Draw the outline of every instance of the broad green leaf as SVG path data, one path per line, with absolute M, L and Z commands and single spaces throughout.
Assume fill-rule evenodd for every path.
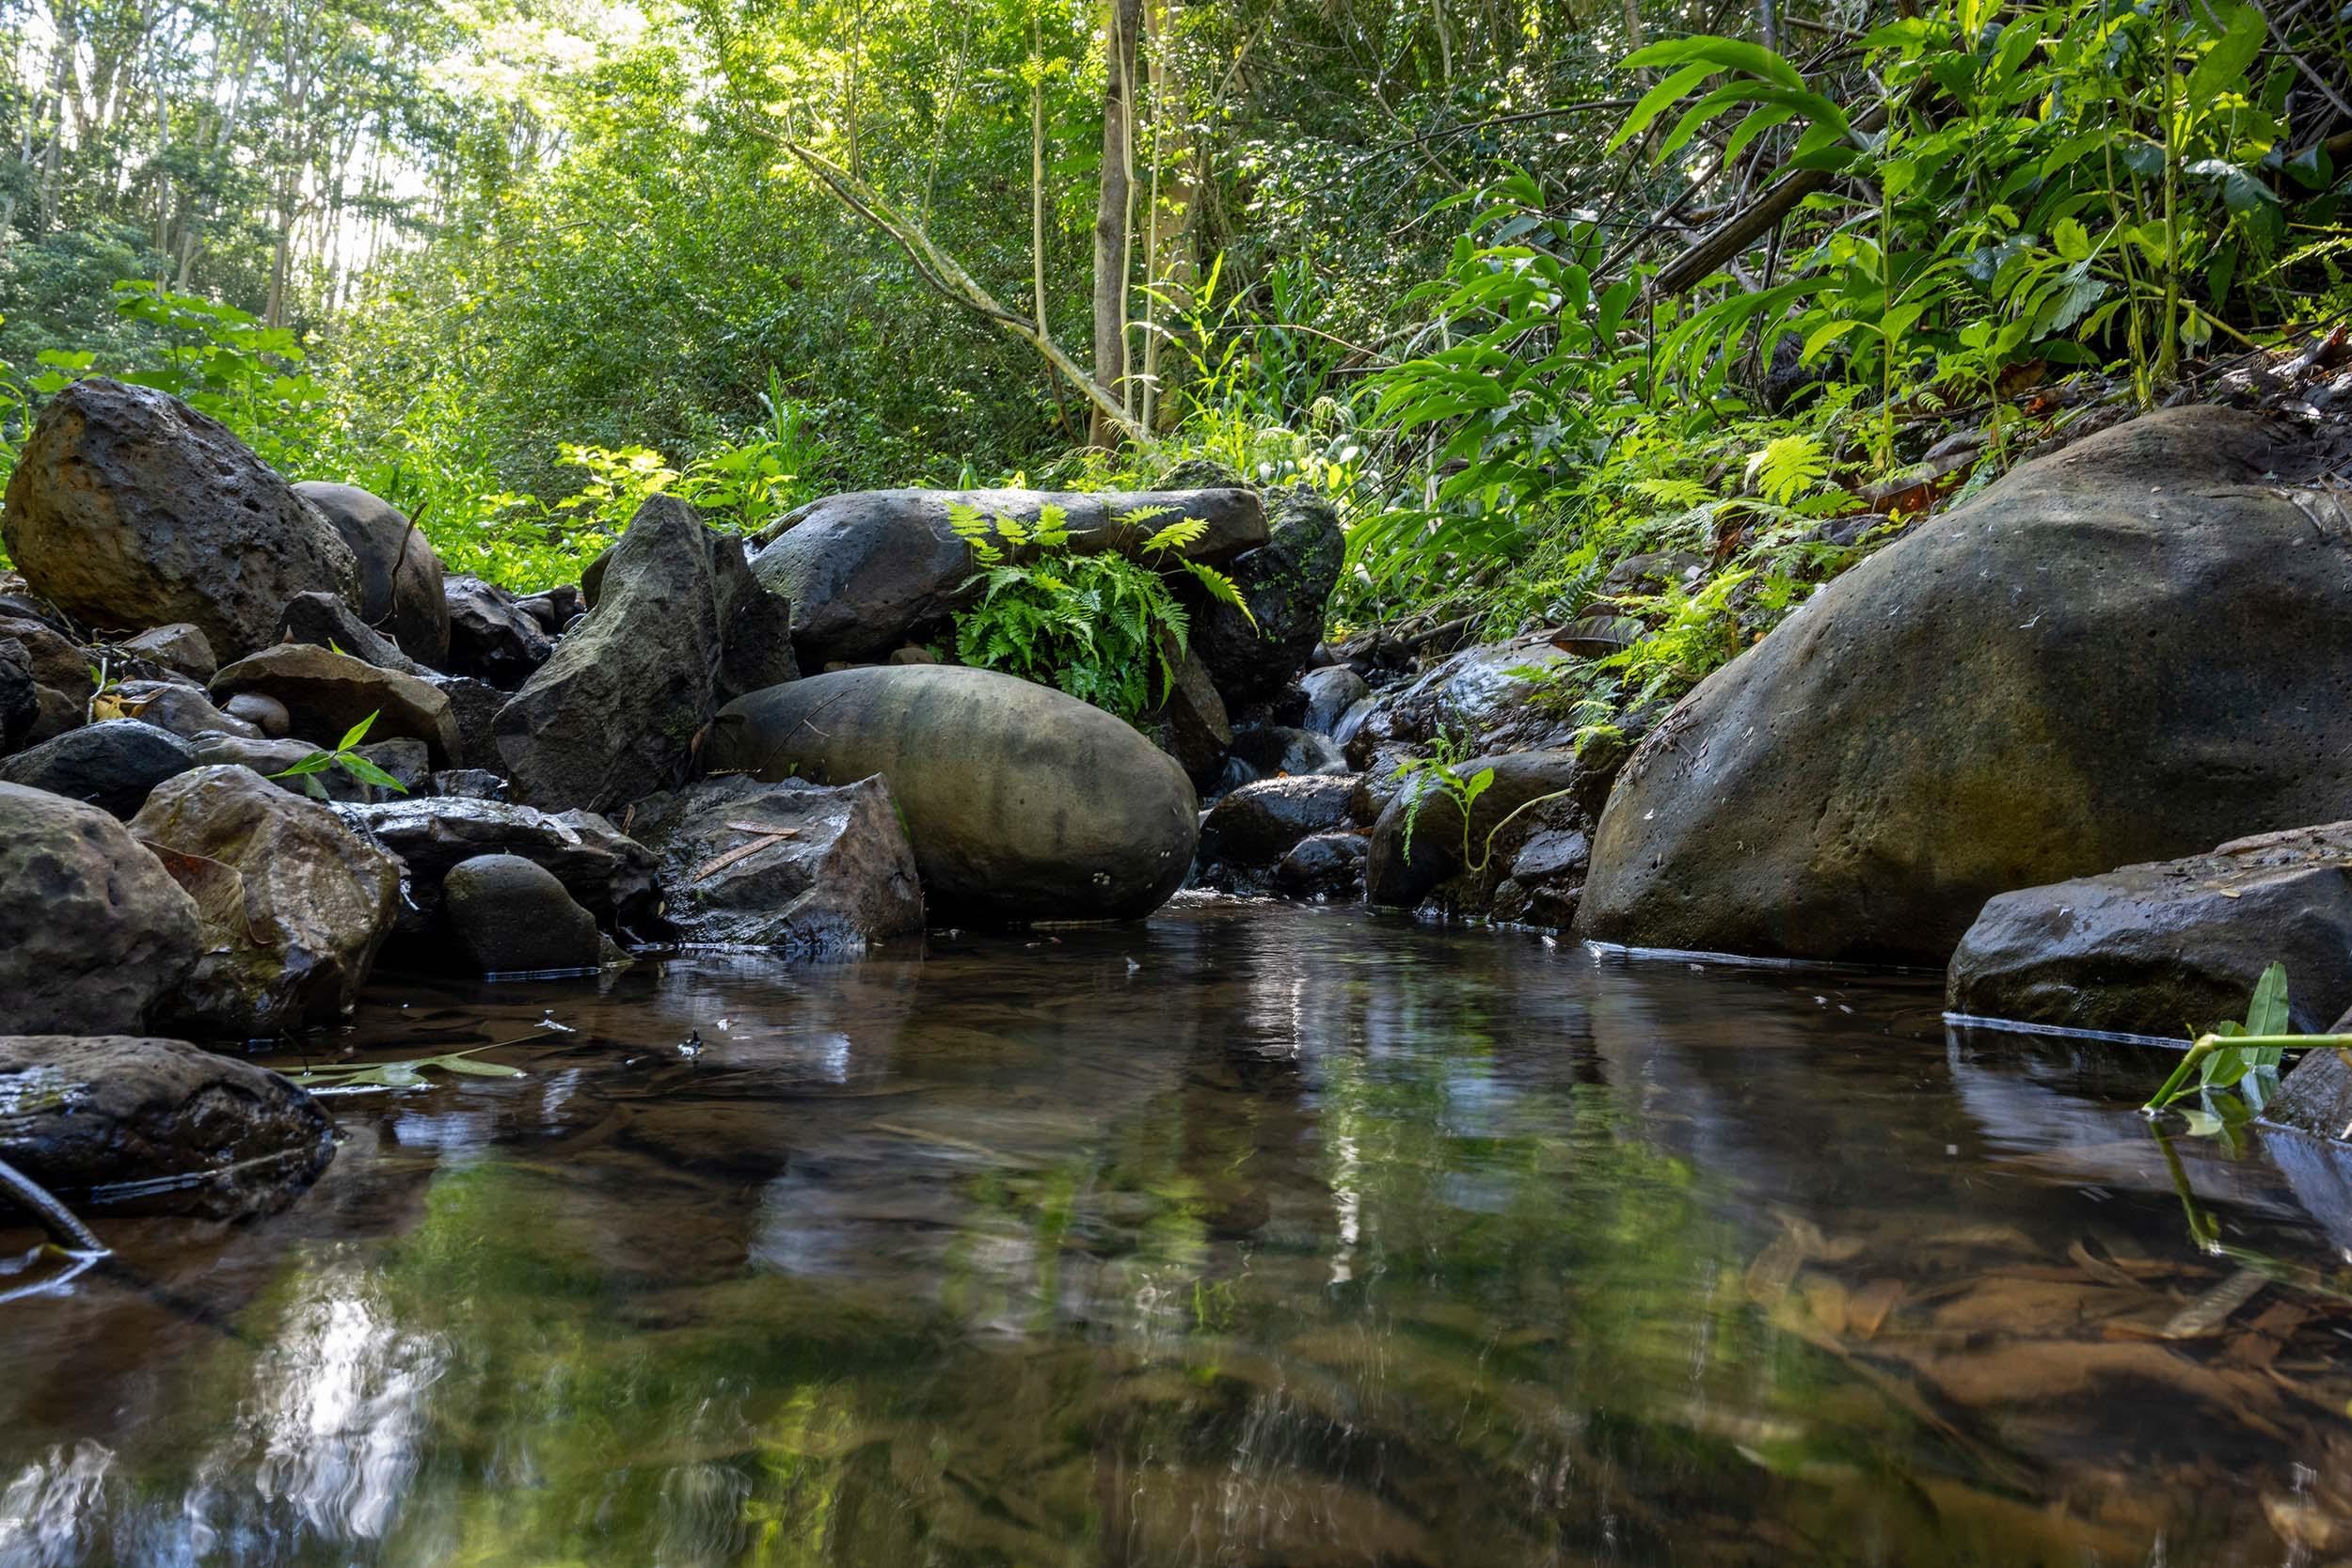
M 2283 1035 L 2291 1032 L 2288 979 L 2284 964 L 2274 962 L 2266 968 L 2259 978 L 2249 1006 L 2244 1028 L 2249 1035 Z
M 2222 13 L 2223 24 L 2219 38 L 2191 71 L 2185 96 L 2192 111 L 2202 110 L 2215 103 L 2224 92 L 2243 89 L 2245 73 L 2258 56 L 2268 33 L 2262 10 L 2252 4 L 2233 6 Z M 2190 7 L 2191 15 L 2200 15 L 2201 7 Z

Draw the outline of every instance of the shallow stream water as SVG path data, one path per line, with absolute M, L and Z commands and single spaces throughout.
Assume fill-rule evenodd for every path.
M 280 1215 L 234 1228 L 115 1219 L 117 1259 L 56 1292 L 0 1305 L 0 1564 L 636 1567 L 968 1565 L 2077 1564 L 2328 1562 L 2352 1546 L 2352 1313 L 2338 1295 L 2345 1256 L 2270 1152 L 2152 1136 L 2132 1109 L 2167 1063 L 2140 1050 L 1946 1029 L 1934 981 L 1615 958 L 1529 935 L 1435 928 L 1346 911 L 1184 902 L 1145 925 L 1030 938 L 941 934 L 838 966 L 689 957 L 595 981 L 528 985 L 380 981 L 344 1045 L 389 1059 L 530 1036 L 545 1014 L 576 1031 L 492 1053 L 528 1073 L 339 1101 L 348 1137 L 323 1180 Z

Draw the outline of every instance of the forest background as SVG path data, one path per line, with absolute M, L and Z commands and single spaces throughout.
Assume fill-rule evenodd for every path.
M 1375 624 L 1466 638 L 1578 626 L 1589 652 L 1559 695 L 1601 727 L 1682 691 L 1863 555 L 2077 421 L 2205 392 L 2255 351 L 2306 352 L 2352 315 L 2352 4 L 2343 0 L 649 0 L 644 9 L 564 0 L 52 0 L 6 11 L 0 152 L 0 442 L 12 451 L 47 390 L 91 372 L 164 385 L 226 420 L 290 476 L 358 483 L 412 512 L 452 565 L 525 591 L 573 578 L 652 490 L 684 493 L 726 525 L 756 531 L 818 494 L 900 484 L 1147 485 L 1206 460 L 1253 483 L 1310 485 L 1337 502 L 1350 536 L 1336 630 Z

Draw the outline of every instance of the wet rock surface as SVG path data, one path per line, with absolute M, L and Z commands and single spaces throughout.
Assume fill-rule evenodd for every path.
M 1346 665 L 1331 665 L 1309 671 L 1297 682 L 1306 700 L 1302 726 L 1311 732 L 1331 737 L 1343 746 L 1347 737 L 1339 734 L 1342 721 L 1356 705 L 1371 698 L 1371 689 L 1363 678 Z
M 405 864 L 408 875 L 407 898 L 400 920 L 404 932 L 427 928 L 439 912 L 442 881 L 453 865 L 478 855 L 516 854 L 547 867 L 601 925 L 622 934 L 652 934 L 660 927 L 655 857 L 602 816 L 579 811 L 555 816 L 523 804 L 456 797 L 432 797 L 342 808 Z
M 372 493 L 354 486 L 322 482 L 294 483 L 294 492 L 311 504 L 355 553 L 359 593 L 350 604 L 365 626 L 381 629 L 408 658 L 437 668 L 449 654 L 450 618 L 444 596 L 444 570 L 437 554 L 407 515 Z M 359 651 L 345 641 L 346 651 Z
M 0 1156 L 77 1210 L 239 1218 L 280 1208 L 330 1163 L 334 1149 L 332 1123 L 318 1104 L 278 1073 L 174 1039 L 124 1036 L 0 1035 Z
M 1969 1015 L 2171 1037 L 2242 1014 L 2258 977 L 2273 960 L 2288 967 L 2293 1028 L 2317 1033 L 2352 1005 L 2352 823 L 2338 823 L 2237 840 L 2201 856 L 2121 868 L 2101 875 L 2004 894 L 1990 900 L 1960 942 L 1947 970 L 1947 1006 Z
M 187 740 L 170 731 L 140 720 L 121 718 L 77 728 L 0 761 L 0 782 L 27 786 L 95 805 L 118 817 L 127 818 L 137 812 L 156 785 L 196 765 L 196 754 Z
M 1135 551 L 1142 540 L 1182 516 L 1204 520 L 1208 531 L 1185 552 L 1194 560 L 1218 563 L 1268 541 L 1266 516 L 1256 491 L 1229 489 L 1092 495 L 1009 490 L 961 492 L 900 489 L 834 496 L 812 503 L 789 516 L 751 562 L 757 578 L 794 607 L 794 636 L 803 667 L 819 671 L 831 662 L 874 662 L 930 633 L 967 601 L 974 562 L 969 546 L 950 527 L 949 507 L 967 502 L 986 516 L 1033 523 L 1045 504 L 1063 508 L 1074 548 Z M 1158 505 L 1171 510 L 1143 525 L 1119 525 L 1117 516 Z
M 2352 526 L 2338 494 L 2296 489 L 2308 453 L 2291 428 L 2231 410 L 2183 406 L 2121 425 L 2019 467 L 1965 506 L 1931 520 L 1829 584 L 1757 645 L 1704 682 L 1642 745 L 1601 821 L 1579 925 L 1582 935 L 1634 944 L 1814 958 L 1943 963 L 1994 895 L 2202 850 L 2234 837 L 2352 816 L 2352 625 L 2341 612 L 2352 590 Z
M 429 682 L 310 643 L 285 643 L 270 647 L 221 669 L 210 688 L 216 700 L 256 691 L 285 706 L 294 736 L 331 748 L 358 724 L 374 715 L 365 737 L 372 742 L 405 736 L 425 742 L 437 763 L 454 765 L 463 740 L 447 695 Z
M 1317 833 L 1292 846 L 1273 870 L 1273 889 L 1287 898 L 1330 902 L 1352 902 L 1362 897 L 1370 844 L 1368 837 L 1353 831 Z
M 1265 697 L 1283 688 L 1307 661 L 1322 636 L 1326 604 L 1338 580 L 1346 546 L 1336 507 L 1326 498 L 1300 488 L 1271 490 L 1263 499 L 1268 542 L 1236 555 L 1225 569 L 1250 613 L 1210 595 L 1200 584 L 1188 578 L 1176 584 L 1191 623 L 1191 645 L 1230 704 Z
M 771 782 L 793 776 L 834 784 L 882 774 L 904 815 L 932 919 L 961 915 L 1006 920 L 1128 918 L 1150 912 L 1177 889 L 1188 873 L 1198 837 L 1197 799 L 1181 767 L 1119 719 L 1049 689 L 977 669 L 911 666 L 856 669 L 807 678 L 739 700 L 722 710 L 706 754 L 713 771 L 739 771 Z
M 442 668 L 450 674 L 475 678 L 508 692 L 516 689 L 554 653 L 554 640 L 536 619 L 519 608 L 514 596 L 476 577 L 461 575 L 445 578 L 444 604 L 450 623 L 449 652 Z
M 1203 864 L 1222 867 L 1227 875 L 1269 872 L 1300 840 L 1349 825 L 1351 799 L 1357 781 L 1351 774 L 1269 778 L 1250 783 L 1227 794 L 1211 808 L 1202 828 L 1200 854 Z
M 872 941 L 923 928 L 924 906 L 916 860 L 886 785 L 879 776 L 828 788 L 796 780 L 764 784 L 739 775 L 714 779 L 639 803 L 633 832 L 660 859 L 668 918 L 687 943 L 835 954 L 856 952 Z
M 356 600 L 358 578 L 354 555 L 324 517 L 223 426 L 163 392 L 92 377 L 65 387 L 45 404 L 11 477 L 0 523 L 0 541 L 36 590 L 72 616 L 97 626 L 142 629 L 183 622 L 199 626 L 215 656 L 233 658 L 270 642 L 281 605 L 295 594 L 316 590 Z
M 1571 657 L 1541 638 L 1475 647 L 1452 656 L 1410 680 L 1378 692 L 1344 739 L 1349 763 L 1360 769 L 1370 769 L 1382 752 L 1422 752 L 1441 736 L 1467 752 L 1490 755 L 1520 751 L 1555 749 L 1568 744 L 1575 726 L 1542 702 L 1543 684 L 1518 672 L 1549 670 Z
M 208 682 L 218 668 L 217 657 L 200 628 L 189 623 L 179 623 L 144 630 L 122 641 L 120 646 L 135 657 L 145 658 L 199 683 Z
M 602 939 L 594 915 L 575 902 L 562 881 L 541 864 L 515 854 L 494 854 L 464 860 L 449 870 L 441 887 L 447 927 L 459 950 L 483 974 L 518 974 L 593 969 L 598 965 Z
M 375 667 L 415 676 L 428 677 L 434 673 L 367 625 L 351 607 L 333 595 L 319 594 L 297 594 L 286 604 L 279 620 L 279 641 L 326 647 Z
M 172 1028 L 203 1038 L 237 1039 L 275 1036 L 311 1022 L 336 1022 L 352 1006 L 392 925 L 400 894 L 400 862 L 348 826 L 326 806 L 291 794 L 246 767 L 199 768 L 159 787 L 131 825 L 132 834 L 151 849 L 197 904 L 208 949 L 164 1004 Z
M 161 865 L 119 821 L 99 809 L 39 790 L 0 782 L 0 1028 L 29 1032 L 103 1033 L 145 1028 L 149 1014 L 196 961 L 202 947 L 196 907 Z
M 760 588 L 742 566 L 740 540 L 708 531 L 690 505 L 657 497 L 642 507 L 607 563 L 595 610 L 501 711 L 493 726 L 503 770 L 523 799 L 548 809 L 615 808 L 684 783 L 699 736 L 736 680 L 770 673 L 790 675 L 789 609 Z M 729 634 L 740 637 L 730 659 Z
M 1590 772 L 1570 750 L 1552 750 L 1472 759 L 1454 765 L 1454 774 L 1466 783 L 1490 768 L 1494 776 L 1470 805 L 1467 834 L 1459 801 L 1426 776 L 1411 780 L 1385 805 L 1372 832 L 1366 873 L 1366 897 L 1375 905 L 1415 910 L 1432 899 L 1442 912 L 1480 917 L 1495 914 L 1494 904 L 1522 853 L 1532 848 L 1531 878 L 1541 864 L 1553 868 L 1539 879 L 1553 899 L 1571 898 L 1581 889 L 1583 868 L 1560 839 L 1538 845 L 1542 833 L 1572 833 L 1590 819 L 1582 801 L 1590 789 Z M 1510 896 L 1519 920 L 1529 919 L 1522 894 Z

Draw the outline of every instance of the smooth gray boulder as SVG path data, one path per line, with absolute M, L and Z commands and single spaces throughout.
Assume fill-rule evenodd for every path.
M 444 597 L 444 567 L 434 548 L 405 514 L 368 491 L 351 485 L 313 481 L 294 483 L 292 490 L 312 505 L 355 553 L 359 591 L 351 606 L 367 626 L 383 630 L 408 658 L 437 669 L 448 656 L 451 620 Z
M 0 782 L 27 786 L 94 805 L 121 819 L 136 814 L 155 785 L 196 766 L 196 754 L 188 740 L 158 725 L 135 719 L 118 719 L 75 728 L 0 761 Z
M 778 949 L 805 954 L 853 953 L 872 941 L 923 928 L 924 906 L 916 860 L 887 786 L 879 776 L 830 788 L 795 779 L 769 784 L 732 774 L 640 801 L 632 819 L 633 832 L 660 858 L 667 917 L 689 944 Z
M 471 964 L 485 974 L 538 974 L 595 969 L 600 965 L 601 934 L 594 915 L 575 902 L 562 881 L 552 872 L 524 857 L 501 853 L 467 859 L 450 869 L 442 882 L 443 910 L 452 937 Z
M 328 1164 L 334 1151 L 333 1124 L 316 1101 L 277 1072 L 174 1039 L 114 1036 L 19 1035 L 0 1037 L 0 1156 L 78 1212 L 194 1214 L 212 1219 L 243 1218 L 280 1208 Z
M 960 667 L 900 666 L 854 669 L 808 678 L 738 700 L 721 711 L 706 752 L 712 772 L 739 771 L 771 782 L 795 776 L 822 784 L 882 775 L 904 816 L 932 919 L 961 917 L 1013 921 L 1136 917 L 1155 910 L 1184 880 L 1198 842 L 1197 798 L 1181 767 L 1119 719 L 1059 692 L 992 672 Z
M 2233 841 L 2203 855 L 2120 868 L 2100 875 L 2003 894 L 1990 900 L 1960 942 L 1947 969 L 1947 1007 L 1967 1015 L 2173 1037 L 2241 1015 L 2259 975 L 2274 960 L 2287 967 L 2293 1027 L 2313 1033 L 2352 1006 L 2352 823 L 2337 823 Z
M 198 904 L 208 949 L 165 1003 L 165 1017 L 174 1029 L 202 1038 L 245 1039 L 278 1036 L 309 1023 L 335 1022 L 350 1010 L 392 925 L 399 901 L 402 865 L 392 855 L 349 827 L 328 806 L 291 794 L 246 767 L 200 768 L 159 785 L 129 828 L 133 835 L 154 851 Z
M 209 689 L 215 699 L 230 699 L 255 691 L 285 706 L 294 736 L 331 748 L 362 721 L 374 716 L 364 738 L 373 743 L 405 736 L 425 742 L 437 765 L 456 766 L 461 756 L 462 736 L 446 692 L 424 679 L 372 665 L 359 658 L 310 643 L 293 642 L 273 645 L 221 669 Z
M 0 782 L 0 1028 L 10 1032 L 95 1034 L 140 1030 L 157 1004 L 195 964 L 203 947 L 196 906 L 158 861 L 116 819 L 97 808 L 36 789 Z
M 657 496 L 641 508 L 606 564 L 596 607 L 498 714 L 494 727 L 501 768 L 523 799 L 547 809 L 611 810 L 685 782 L 700 734 L 723 700 L 741 694 L 740 680 L 790 675 L 789 608 L 761 588 L 743 566 L 740 539 L 707 529 L 691 506 Z
M 1268 541 L 1267 519 L 1256 491 L 1236 489 L 1093 494 L 1014 490 L 945 491 L 897 489 L 833 496 L 799 508 L 768 531 L 751 565 L 758 578 L 794 606 L 794 639 L 803 668 L 877 661 L 927 633 L 970 601 L 964 584 L 976 572 L 970 546 L 950 525 L 950 507 L 969 503 L 991 520 L 1003 516 L 1027 526 L 1050 504 L 1063 509 L 1074 549 L 1136 553 L 1143 540 L 1183 516 L 1206 522 L 1206 533 L 1184 553 L 1200 562 L 1220 563 Z M 1171 511 L 1141 524 L 1121 524 L 1120 516 L 1160 505 Z
M 2352 817 L 2352 524 L 2338 495 L 2295 488 L 2320 459 L 2293 428 L 2231 410 L 2190 405 L 2141 418 L 2022 466 L 1964 507 L 1934 518 L 1833 581 L 1763 640 L 1703 683 L 1650 734 L 1620 780 L 1597 835 L 1577 929 L 1590 939 L 1645 946 L 1821 958 L 1944 964 L 1988 899 L 2001 893 L 2189 853 L 2243 835 Z
M 199 628 L 215 655 L 232 658 L 268 644 L 286 599 L 317 589 L 357 602 L 359 585 L 354 553 L 324 517 L 225 427 L 162 391 L 91 377 L 62 388 L 45 404 L 14 468 L 0 518 L 0 542 L 36 591 L 88 626 L 139 630 L 184 621 Z

